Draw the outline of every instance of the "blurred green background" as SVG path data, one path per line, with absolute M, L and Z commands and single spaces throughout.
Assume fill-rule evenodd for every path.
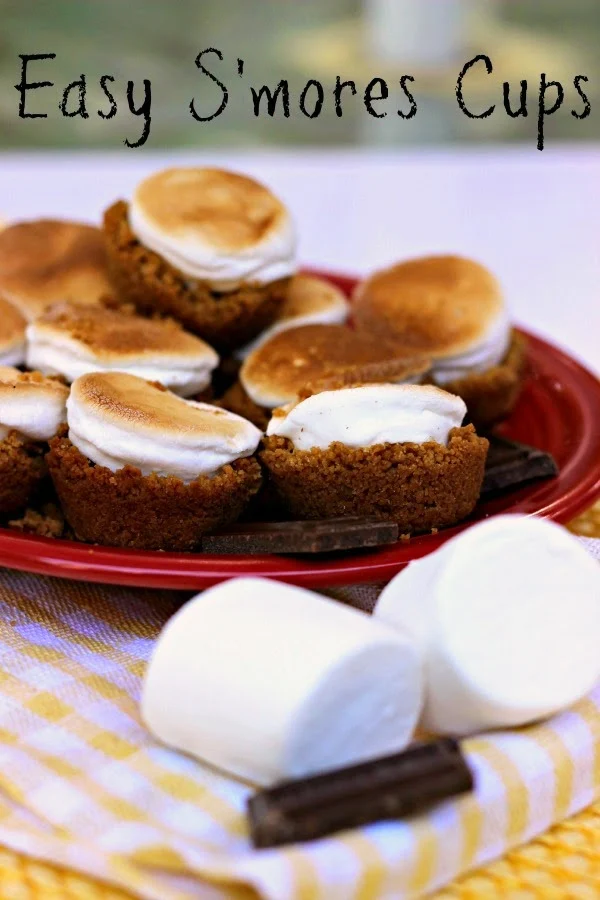
M 124 96 L 126 79 L 152 80 L 152 131 L 146 148 L 223 146 L 245 148 L 272 145 L 431 145 L 458 142 L 535 142 L 537 85 L 541 72 L 565 82 L 565 107 L 547 122 L 548 141 L 589 141 L 600 137 L 600 116 L 593 115 L 599 72 L 600 0 L 255 0 L 0 0 L 0 148 L 118 148 L 125 137 L 138 138 L 142 124 L 128 112 Z M 360 94 L 372 76 L 382 76 L 395 84 L 402 73 L 415 75 L 419 114 L 408 123 L 392 113 L 380 121 L 367 115 L 359 97 L 346 104 L 342 119 L 335 116 L 331 95 L 336 75 L 356 80 Z M 466 60 L 483 51 L 494 60 L 495 76 L 473 78 L 469 90 L 474 102 L 483 109 L 491 102 L 501 103 L 501 80 L 513 82 L 515 100 L 521 78 L 531 79 L 529 117 L 512 119 L 499 110 L 487 120 L 471 121 L 459 112 L 454 94 L 455 77 Z M 295 110 L 289 119 L 253 116 L 249 85 L 274 84 L 285 77 L 297 93 L 310 77 L 322 80 L 328 95 L 322 115 L 311 122 Z M 230 103 L 224 114 L 207 125 L 195 122 L 187 111 L 191 97 L 201 97 L 207 108 L 218 104 L 221 94 L 193 66 L 197 52 L 209 45 L 221 49 L 226 61 L 217 70 L 230 88 Z M 31 107 L 48 113 L 48 119 L 19 120 L 17 91 L 13 87 L 20 77 L 19 53 L 57 53 L 57 60 L 31 68 L 30 77 L 51 78 L 57 86 L 31 95 Z M 89 94 L 90 119 L 63 118 L 57 108 L 63 88 L 84 71 L 95 88 Z M 112 121 L 104 121 L 94 113 L 102 99 L 97 84 L 101 74 L 115 75 L 119 112 Z M 582 107 L 571 83 L 576 74 L 588 75 L 592 115 L 580 122 L 569 113 L 572 106 Z M 243 82 L 235 74 L 235 59 L 241 55 L 247 63 Z

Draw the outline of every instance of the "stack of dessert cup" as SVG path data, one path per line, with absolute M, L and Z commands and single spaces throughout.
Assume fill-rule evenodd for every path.
M 454 524 L 472 513 L 480 494 L 488 443 L 480 434 L 511 413 L 523 378 L 524 341 L 513 331 L 498 283 L 485 268 L 464 258 L 439 256 L 408 261 L 371 275 L 359 284 L 351 303 L 334 283 L 297 271 L 295 228 L 287 208 L 270 190 L 249 177 L 216 169 L 192 168 L 161 171 L 139 183 L 129 203 L 121 200 L 108 207 L 102 228 L 75 222 L 44 220 L 12 224 L 0 232 L 0 511 L 6 517 L 36 503 L 51 482 L 71 532 L 78 540 L 135 548 L 194 551 L 205 535 L 234 522 L 264 497 L 275 497 L 284 515 L 298 520 L 367 515 L 396 522 L 402 534 L 424 533 Z

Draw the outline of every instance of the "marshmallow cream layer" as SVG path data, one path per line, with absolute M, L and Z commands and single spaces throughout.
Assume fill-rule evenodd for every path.
M 501 363 L 509 348 L 511 337 L 511 324 L 508 311 L 504 308 L 500 315 L 495 319 L 484 333 L 481 339 L 464 352 L 443 358 L 434 358 L 432 373 L 434 380 L 440 384 L 445 384 L 462 378 L 473 373 L 482 373 Z
M 35 441 L 46 441 L 55 436 L 61 425 L 66 419 L 66 404 L 68 389 L 60 383 L 22 373 L 16 369 L 0 366 L 0 440 L 4 440 L 11 431 L 16 431 L 23 439 Z
M 139 468 L 143 475 L 175 476 L 188 483 L 203 475 L 214 475 L 225 465 L 254 454 L 262 433 L 251 423 L 239 416 L 208 404 L 185 400 L 167 391 L 161 391 L 135 376 L 121 373 L 94 374 L 82 376 L 74 382 L 67 406 L 69 438 L 81 453 L 97 464 L 116 472 L 127 465 Z M 94 383 L 89 379 L 101 379 Z
M 350 447 L 363 448 L 385 443 L 422 443 L 433 441 L 446 445 L 452 429 L 460 426 L 466 413 L 466 407 L 463 400 L 436 387 L 418 385 L 375 384 L 317 393 L 298 403 L 284 407 L 272 417 L 267 429 L 267 435 L 278 435 L 289 439 L 297 450 L 326 449 L 332 442 L 340 442 Z
M 34 322 L 27 327 L 27 367 L 48 374 L 62 374 L 70 383 L 88 372 L 118 371 L 132 374 L 148 381 L 156 381 L 183 397 L 193 396 L 210 385 L 212 373 L 219 361 L 218 355 L 207 344 L 194 360 L 189 353 L 185 355 L 158 353 L 153 356 L 149 351 L 136 359 L 130 354 L 120 359 L 115 353 L 112 360 L 97 355 L 81 341 L 74 340 L 68 335 Z
M 236 289 L 244 282 L 266 284 L 292 275 L 296 269 L 296 235 L 292 220 L 286 208 L 266 187 L 246 177 L 216 169 L 172 169 L 152 175 L 137 187 L 129 207 L 129 224 L 140 243 L 162 257 L 175 268 L 190 278 L 208 282 L 214 290 L 225 292 Z

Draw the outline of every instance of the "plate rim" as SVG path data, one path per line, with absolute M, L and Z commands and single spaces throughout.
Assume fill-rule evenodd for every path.
M 196 591 L 239 575 L 258 575 L 304 586 L 330 587 L 387 580 L 411 560 L 427 555 L 447 540 L 472 524 L 468 520 L 436 534 L 419 536 L 409 541 L 367 551 L 357 551 L 333 560 L 271 555 L 225 555 L 136 550 L 93 545 L 53 538 L 23 534 L 0 526 L 0 566 L 34 574 L 124 586 Z M 581 418 L 588 433 L 578 446 L 561 475 L 568 475 L 592 456 L 592 465 L 581 479 L 569 485 L 558 496 L 550 489 L 550 500 L 534 510 L 527 509 L 537 493 L 543 496 L 554 482 L 541 482 L 515 492 L 515 505 L 502 512 L 520 511 L 524 505 L 526 514 L 539 515 L 561 522 L 568 521 L 593 503 L 600 495 L 600 414 L 594 424 L 594 400 L 600 413 L 600 381 L 593 372 L 565 351 L 527 329 L 517 328 L 528 340 L 532 355 L 549 356 L 562 371 L 569 373 L 572 381 L 587 383 L 588 390 L 576 391 Z M 337 283 L 349 295 L 357 282 L 356 277 L 328 271 L 311 269 L 306 271 Z

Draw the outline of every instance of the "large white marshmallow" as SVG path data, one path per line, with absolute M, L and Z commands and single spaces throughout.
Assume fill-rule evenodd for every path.
M 422 726 L 433 733 L 464 734 L 492 728 L 518 726 L 547 716 L 569 706 L 586 694 L 600 678 L 600 567 L 569 532 L 549 521 L 521 516 L 501 516 L 475 525 L 434 553 L 411 564 L 396 576 L 381 594 L 374 612 L 376 619 L 398 628 L 420 648 L 425 663 L 425 699 Z
M 461 424 L 466 412 L 463 399 L 430 385 L 396 384 L 372 384 L 317 393 L 300 402 L 282 408 L 283 414 L 274 415 L 267 428 L 267 435 L 279 435 L 290 439 L 297 450 L 326 449 L 332 442 L 339 442 L 351 447 L 367 447 L 385 443 L 422 443 L 430 441 L 447 444 L 450 431 Z
M 160 740 L 244 779 L 264 785 L 341 766 L 403 749 L 409 742 L 421 708 L 421 663 L 416 651 L 400 634 L 365 614 L 307 590 L 260 578 L 242 578 L 224 582 L 191 600 L 167 623 L 157 642 L 144 682 L 141 705 L 143 721 Z

